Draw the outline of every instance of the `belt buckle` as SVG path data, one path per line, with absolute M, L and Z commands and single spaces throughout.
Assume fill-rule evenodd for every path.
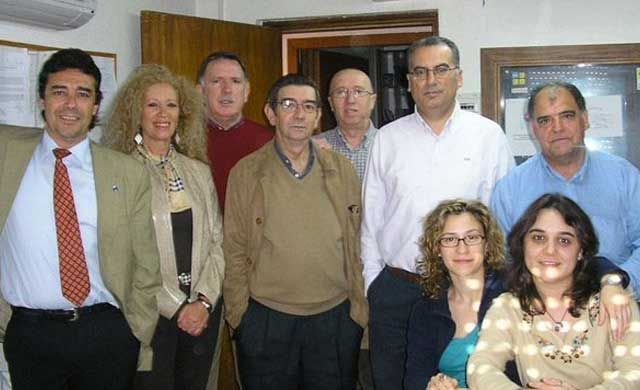
M 67 321 L 72 322 L 73 322 L 78 320 L 80 316 L 79 317 L 79 312 L 78 308 L 74 307 L 75 308 L 71 309 L 72 313 L 72 317 Z

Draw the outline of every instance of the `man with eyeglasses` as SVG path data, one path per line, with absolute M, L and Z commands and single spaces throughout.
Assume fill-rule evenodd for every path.
M 328 100 L 336 119 L 337 125 L 334 129 L 326 131 L 316 137 L 317 141 L 324 142 L 333 150 L 347 157 L 353 164 L 358 176 L 362 180 L 374 136 L 377 131 L 370 118 L 376 102 L 376 95 L 373 91 L 372 83 L 367 74 L 357 69 L 349 68 L 338 71 L 331 79 Z
M 422 295 L 416 271 L 416 261 L 420 256 L 418 244 L 422 230 L 421 225 L 423 218 L 442 200 L 456 198 L 477 199 L 487 204 L 494 185 L 515 163 L 503 131 L 497 124 L 477 114 L 461 110 L 456 99 L 457 90 L 462 86 L 462 73 L 457 45 L 447 38 L 433 36 L 415 41 L 408 49 L 409 72 L 407 76 L 411 94 L 416 104 L 415 113 L 396 120 L 380 129 L 373 144 L 365 175 L 363 193 L 364 210 L 361 241 L 365 286 L 371 310 L 369 327 L 372 368 L 375 387 L 381 389 L 402 389 L 406 353 L 407 322 L 413 305 Z
M 321 147 L 326 146 L 348 158 L 353 165 L 360 180 L 362 180 L 371 147 L 377 129 L 371 120 L 371 114 L 376 104 L 376 96 L 370 79 L 366 73 L 354 68 L 346 68 L 335 73 L 330 82 L 328 101 L 337 122 L 337 126 L 318 135 L 314 139 Z M 373 389 L 367 331 L 365 331 L 359 357 L 359 386 L 364 389 Z
M 224 228 L 226 271 L 223 287 L 227 310 L 226 317 L 234 332 L 241 381 L 244 389 L 281 389 L 285 388 L 350 389 L 355 387 L 359 346 L 368 315 L 363 289 L 362 266 L 359 257 L 358 229 L 360 221 L 360 183 L 350 161 L 337 153 L 315 147 L 310 138 L 320 119 L 320 97 L 315 83 L 304 76 L 292 74 L 281 77 L 272 87 L 264 111 L 269 121 L 275 128 L 275 138 L 260 149 L 241 160 L 231 171 L 228 186 Z

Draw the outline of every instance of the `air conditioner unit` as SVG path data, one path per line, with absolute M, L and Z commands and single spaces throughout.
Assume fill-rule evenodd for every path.
M 97 0 L 0 0 L 0 19 L 17 23 L 21 23 L 60 30 L 66 30 L 76 28 L 85 24 L 94 16 L 97 4 Z

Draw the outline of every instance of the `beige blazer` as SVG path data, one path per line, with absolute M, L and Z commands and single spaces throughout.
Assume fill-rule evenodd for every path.
M 224 261 L 222 249 L 222 220 L 210 168 L 203 163 L 178 153 L 176 155 L 176 167 L 185 185 L 185 191 L 191 207 L 193 218 L 192 271 L 192 297 L 188 297 L 179 289 L 170 210 L 167 197 L 164 189 L 165 185 L 160 170 L 153 166 L 153 162 L 143 158 L 135 150 L 133 156 L 143 162 L 151 179 L 152 195 L 152 212 L 160 258 L 160 264 L 163 286 L 157 295 L 159 309 L 161 316 L 171 319 L 186 299 L 194 300 L 201 293 L 214 305 L 220 296 L 224 269 Z
M 151 218 L 151 194 L 148 176 L 142 165 L 130 157 L 92 143 L 91 148 L 95 180 L 98 211 L 98 240 L 101 275 L 108 289 L 115 297 L 135 337 L 140 341 L 139 370 L 151 370 L 152 352 L 150 345 L 158 317 L 158 311 L 155 297 L 161 286 L 157 246 Z M 0 232 L 3 228 L 25 171 L 35 148 L 41 139 L 44 130 L 0 125 Z M 0 297 L 0 337 L 4 335 L 11 311 L 7 303 Z

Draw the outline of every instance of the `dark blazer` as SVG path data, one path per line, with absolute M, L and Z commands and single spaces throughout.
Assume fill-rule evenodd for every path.
M 158 317 L 158 311 L 155 297 L 161 286 L 159 267 L 159 258 L 151 216 L 151 195 L 149 178 L 142 165 L 130 157 L 91 142 L 97 203 L 98 243 L 101 275 L 107 288 L 115 297 L 134 335 L 140 341 L 139 370 L 151 369 L 152 353 L 150 344 Z M 3 228 L 30 159 L 43 134 L 43 130 L 0 125 L 0 232 Z M 0 298 L 0 338 L 4 337 L 4 332 L 12 310 L 4 299 Z
M 421 298 L 414 306 L 409 319 L 407 339 L 407 359 L 405 369 L 404 390 L 424 390 L 427 386 L 429 379 L 439 372 L 438 365 L 443 352 L 453 338 L 455 331 L 455 324 L 451 316 L 446 293 L 439 299 Z M 494 273 L 489 273 L 486 278 L 478 318 L 478 324 L 481 323 L 493 299 L 505 291 L 503 283 L 504 278 L 500 274 Z M 509 378 L 518 378 L 514 363 L 510 362 L 507 367 Z

